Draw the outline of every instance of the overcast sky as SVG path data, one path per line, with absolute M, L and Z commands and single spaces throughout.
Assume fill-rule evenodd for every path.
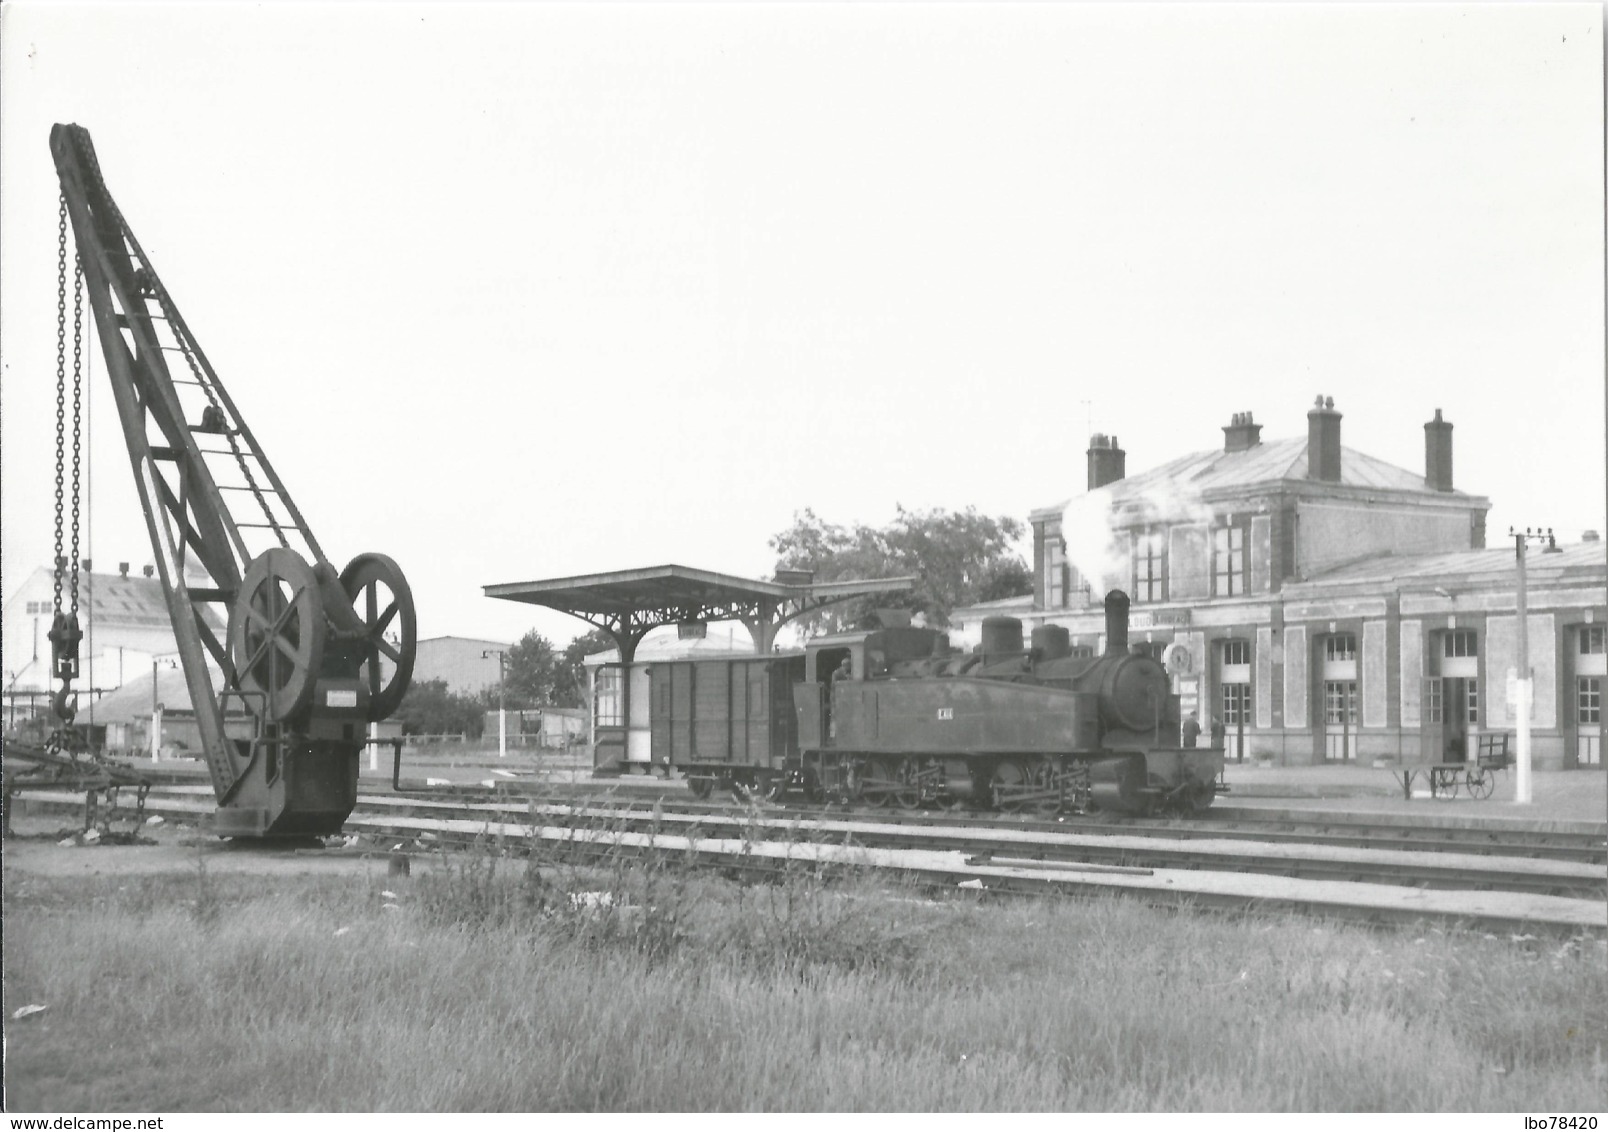
M 1603 47 L 1599 5 L 1088 6 L 1084 5 L 69 6 L 10 3 L 0 10 L 0 440 L 5 594 L 51 554 L 57 180 L 47 145 L 52 122 L 77 122 L 91 131 L 109 190 L 336 567 L 363 550 L 392 554 L 412 580 L 421 634 L 516 638 L 533 625 L 562 645 L 584 624 L 481 595 L 482 585 L 672 562 L 755 577 L 775 565 L 766 541 L 806 506 L 830 521 L 886 523 L 899 505 L 1025 515 L 1081 491 L 1090 428 L 1118 435 L 1131 473 L 1222 441 L 1231 413 L 1252 410 L 1268 439 L 1303 434 L 1314 395 L 1328 394 L 1343 413 L 1343 444 L 1422 473 L 1424 424 L 1439 407 L 1455 425 L 1456 486 L 1491 497 L 1492 545 L 1510 524 L 1554 526 L 1568 541 L 1604 524 Z M 153 560 L 98 352 L 91 405 L 93 502 L 85 548 L 101 568 Z

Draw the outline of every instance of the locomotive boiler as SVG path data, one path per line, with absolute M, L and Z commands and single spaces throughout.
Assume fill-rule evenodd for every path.
M 1195 812 L 1208 807 L 1221 787 L 1222 750 L 1179 747 L 1179 707 L 1164 666 L 1128 647 L 1128 597 L 1114 590 L 1106 597 L 1106 647 L 1102 656 L 1074 655 L 1064 627 L 1042 626 L 1025 642 L 1020 620 L 995 616 L 984 621 L 981 645 L 969 652 L 952 647 L 943 631 L 899 625 L 814 639 L 801 654 L 655 664 L 650 674 L 650 718 L 654 749 L 687 776 L 696 794 L 721 786 L 775 796 L 790 792 L 904 808 L 933 804 L 993 807 L 1008 811 L 1108 810 L 1143 815 L 1166 807 Z

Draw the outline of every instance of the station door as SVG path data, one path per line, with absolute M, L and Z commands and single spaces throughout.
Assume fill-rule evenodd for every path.
M 1577 767 L 1600 767 L 1602 763 L 1602 694 L 1605 678 L 1608 674 L 1608 650 L 1605 646 L 1608 628 L 1601 625 L 1588 625 L 1577 628 L 1577 653 L 1575 657 L 1575 707 L 1576 740 L 1575 763 Z
M 1324 752 L 1326 761 L 1341 762 L 1355 761 L 1357 754 L 1357 728 L 1358 724 L 1357 685 L 1355 680 L 1329 680 L 1324 682 Z
M 1251 687 L 1250 683 L 1226 683 L 1221 686 L 1221 719 L 1224 725 L 1225 758 L 1238 762 L 1244 761 L 1246 730 L 1250 727 Z

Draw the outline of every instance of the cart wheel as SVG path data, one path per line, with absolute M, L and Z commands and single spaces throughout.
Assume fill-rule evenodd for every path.
M 1442 800 L 1450 800 L 1456 797 L 1458 785 L 1457 779 L 1453 774 L 1443 776 L 1432 776 L 1431 783 L 1431 792 L 1433 797 Z
M 1471 798 L 1481 799 L 1490 797 L 1494 790 L 1494 775 L 1487 772 L 1482 768 L 1468 772 L 1466 779 L 1466 787 Z

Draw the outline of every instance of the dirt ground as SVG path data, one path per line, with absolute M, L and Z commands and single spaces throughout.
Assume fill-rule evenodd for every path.
M 331 847 L 327 848 L 238 847 L 174 822 L 142 828 L 137 844 L 81 843 L 71 818 L 61 815 L 18 815 L 13 818 L 13 837 L 5 842 L 1 865 L 7 887 L 19 879 L 76 878 L 194 874 L 202 862 L 209 875 L 224 876 L 386 877 L 389 867 L 390 846 Z M 416 857 L 411 860 L 413 869 L 430 866 Z

